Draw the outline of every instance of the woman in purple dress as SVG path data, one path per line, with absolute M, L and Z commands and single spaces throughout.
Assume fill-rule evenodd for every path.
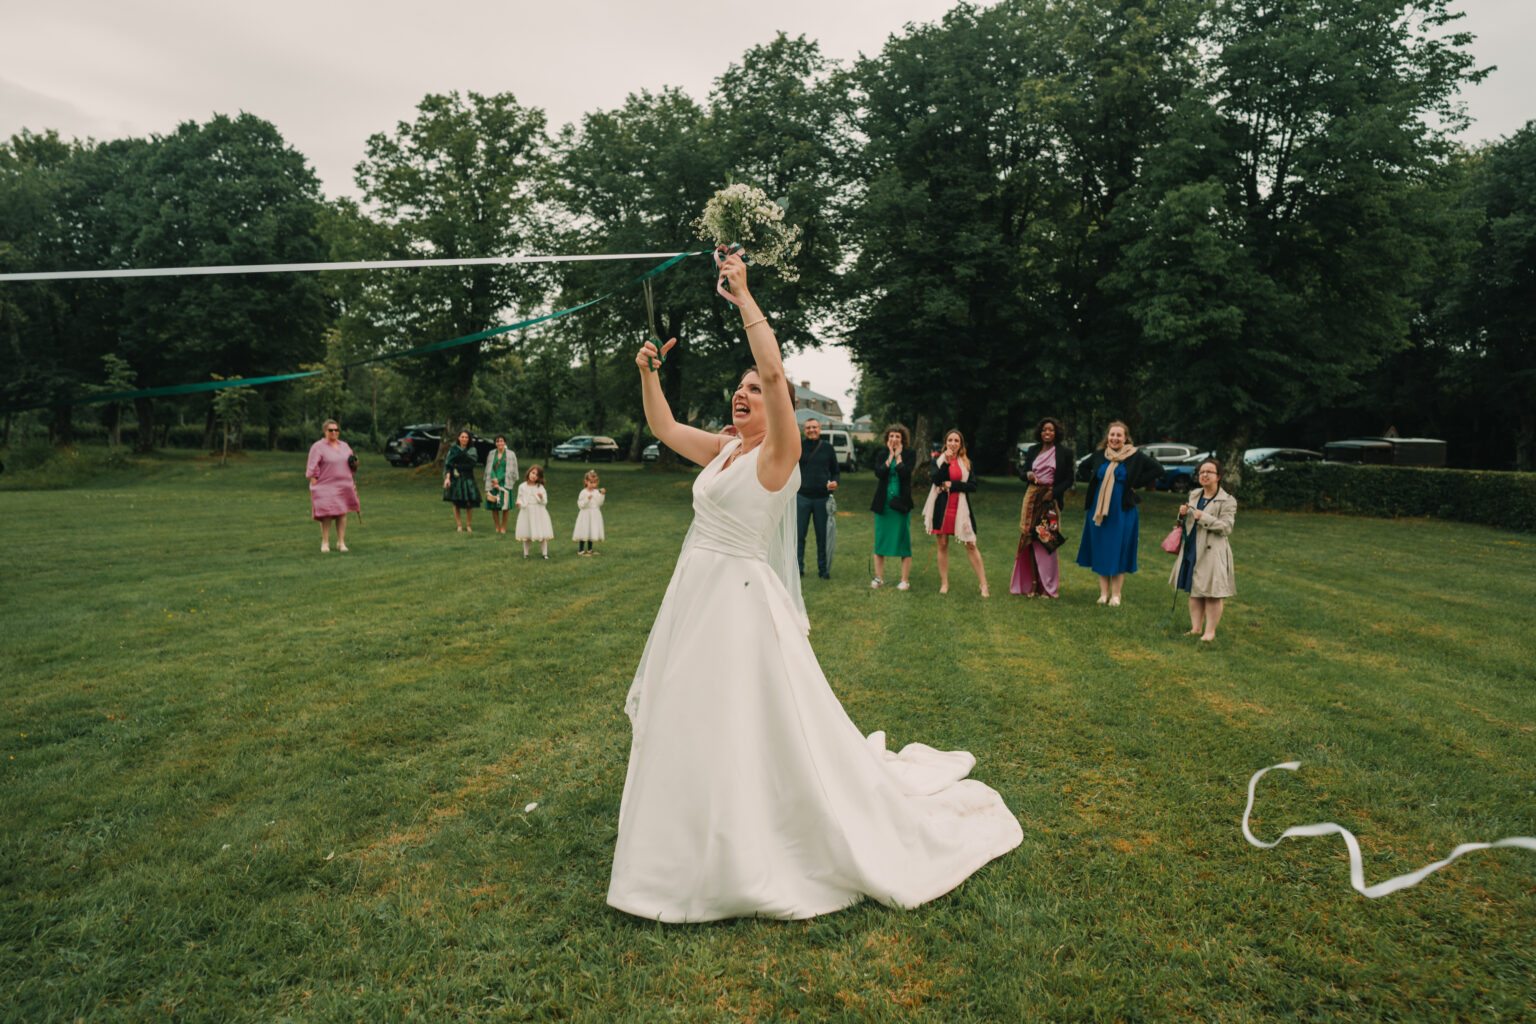
M 336 420 L 327 420 L 323 425 L 323 438 L 311 445 L 305 474 L 309 481 L 313 519 L 320 522 L 322 533 L 321 552 L 330 552 L 329 536 L 332 522 L 336 524 L 338 550 L 346 553 L 345 534 L 346 514 L 360 509 L 354 478 L 356 459 L 349 445 L 339 439 L 339 426 Z
M 1031 597 L 1042 596 L 1058 598 L 1059 568 L 1057 552 L 1042 545 L 1037 528 L 1052 515 L 1059 522 L 1062 500 L 1073 482 L 1074 452 L 1063 443 L 1065 435 L 1060 422 L 1047 416 L 1038 425 L 1035 433 L 1036 443 L 1026 451 L 1018 466 L 1018 474 L 1028 485 L 1021 512 L 1021 535 L 1010 585 L 1010 592 Z

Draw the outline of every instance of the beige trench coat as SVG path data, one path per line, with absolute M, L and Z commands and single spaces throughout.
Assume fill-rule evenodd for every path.
M 1186 517 L 1186 526 L 1168 581 L 1176 587 L 1185 544 L 1196 543 L 1195 562 L 1190 593 L 1193 598 L 1227 598 L 1235 595 L 1235 578 L 1232 554 L 1228 538 L 1234 526 L 1237 503 L 1224 489 L 1218 488 L 1216 495 L 1209 502 L 1197 521 L 1192 514 Z M 1202 491 L 1199 487 L 1189 492 L 1186 503 L 1194 510 Z

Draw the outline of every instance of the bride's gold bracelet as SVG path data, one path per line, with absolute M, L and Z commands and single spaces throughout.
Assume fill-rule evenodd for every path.
M 758 324 L 766 322 L 768 318 L 764 315 L 757 319 L 743 325 L 743 330 L 745 331 Z

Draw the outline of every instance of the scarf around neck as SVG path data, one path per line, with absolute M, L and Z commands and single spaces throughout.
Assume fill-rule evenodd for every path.
M 1092 522 L 1097 526 L 1102 525 L 1109 512 L 1113 493 L 1115 464 L 1128 460 L 1138 450 L 1134 445 L 1126 444 L 1117 452 L 1106 447 L 1102 450 L 1107 464 L 1104 479 L 1100 484 Z

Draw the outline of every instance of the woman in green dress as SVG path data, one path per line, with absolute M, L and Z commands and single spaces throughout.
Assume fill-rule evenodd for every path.
M 450 447 L 445 462 L 444 493 L 443 500 L 453 504 L 455 521 L 460 532 L 472 532 L 471 521 L 474 508 L 481 503 L 481 495 L 475 479 L 475 468 L 479 460 L 468 430 L 460 430 L 456 443 Z
M 504 435 L 497 435 L 494 440 L 497 449 L 488 456 L 484 479 L 486 508 L 491 512 L 496 533 L 505 535 L 507 522 L 513 502 L 513 493 L 519 479 L 516 454 L 508 448 Z
M 912 511 L 911 484 L 917 458 L 909 445 L 910 432 L 903 424 L 895 423 L 885 429 L 888 456 L 877 462 L 874 468 L 877 486 L 871 508 L 876 517 L 875 546 L 875 576 L 870 586 L 877 589 L 884 586 L 884 567 L 886 557 L 901 558 L 901 577 L 897 590 L 908 591 L 912 552 L 908 514 Z

